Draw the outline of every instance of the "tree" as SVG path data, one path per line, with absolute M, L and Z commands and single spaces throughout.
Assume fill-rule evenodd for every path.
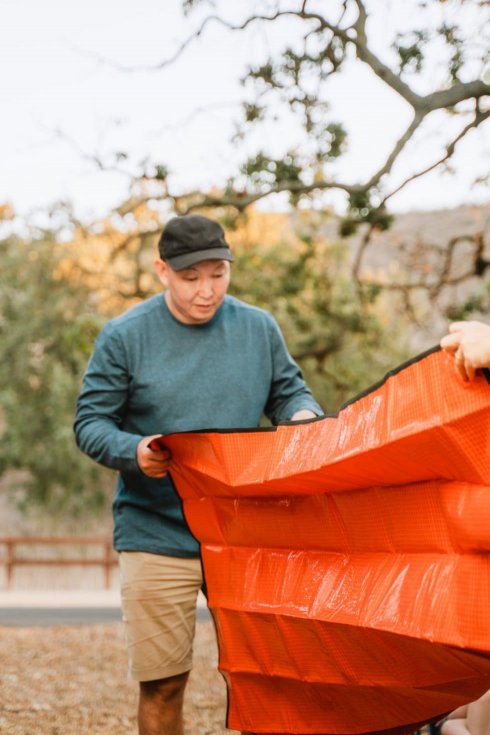
M 2 428 L 2 441 L 0 447 L 0 476 L 11 470 L 21 470 L 20 497 L 22 506 L 41 505 L 53 514 L 67 513 L 78 514 L 103 506 L 107 500 L 107 476 L 77 450 L 73 437 L 72 426 L 75 403 L 83 371 L 101 323 L 93 296 L 83 284 L 71 283 L 60 275 L 59 265 L 62 248 L 55 233 L 44 232 L 22 237 L 11 234 L 0 242 L 2 268 L 0 272 L 0 424 Z
M 280 323 L 290 350 L 303 369 L 318 398 L 327 411 L 336 411 L 343 402 L 381 377 L 384 372 L 409 356 L 409 351 L 404 338 L 403 319 L 398 318 L 396 326 L 390 315 L 390 307 L 384 303 L 377 288 L 366 289 L 361 293 L 350 278 L 350 255 L 338 240 L 325 235 L 324 228 L 330 221 L 329 213 L 302 211 L 294 218 L 282 213 L 262 213 L 249 207 L 246 217 L 227 219 L 227 209 L 213 212 L 228 226 L 227 235 L 236 257 L 230 292 L 254 305 L 271 310 Z M 68 282 L 82 282 L 96 293 L 100 312 L 110 316 L 157 292 L 161 287 L 157 279 L 151 277 L 152 263 L 157 254 L 158 223 L 153 212 L 140 203 L 128 219 L 125 206 L 119 207 L 118 214 L 87 229 L 77 226 L 72 240 L 66 243 L 60 266 Z
M 280 324 L 290 351 L 301 367 L 307 381 L 324 410 L 329 413 L 336 412 L 342 404 L 377 381 L 389 370 L 409 357 L 410 352 L 405 335 L 406 325 L 403 319 L 392 320 L 389 308 L 382 302 L 378 288 L 360 294 L 350 277 L 348 252 L 337 242 L 331 242 L 321 235 L 322 213 L 303 212 L 296 223 L 296 230 L 278 240 L 262 244 L 256 242 L 246 243 L 242 235 L 234 246 L 236 258 L 231 288 L 233 294 L 257 306 L 270 309 Z
M 135 265 L 144 261 L 146 270 L 154 256 L 155 240 L 140 241 L 125 221 L 103 222 L 92 235 L 75 228 L 73 240 L 62 238 L 58 231 L 30 232 L 22 237 L 11 233 L 0 241 L 2 268 L 0 275 L 0 426 L 3 434 L 0 449 L 0 476 L 12 470 L 20 471 L 20 497 L 23 508 L 42 508 L 53 516 L 83 516 L 106 507 L 112 488 L 111 474 L 88 459 L 76 448 L 72 430 L 74 408 L 83 373 L 99 328 L 106 318 L 160 289 L 156 280 L 130 279 Z M 318 235 L 319 214 L 304 213 L 297 223 L 297 236 L 291 228 L 280 237 L 272 226 L 267 243 L 257 242 L 247 229 L 230 231 L 237 260 L 232 293 L 275 313 L 285 333 L 290 348 L 323 406 L 331 412 L 404 358 L 403 343 L 395 335 L 387 313 L 376 304 L 375 293 L 370 302 L 358 298 L 345 268 L 345 252 Z M 264 233 L 264 217 L 257 214 L 259 232 Z M 139 245 L 128 249 L 128 242 Z
M 195 30 L 154 71 L 169 67 L 214 25 L 238 38 L 253 28 L 280 29 L 270 49 L 243 73 L 244 102 L 234 137 L 229 176 L 209 191 L 178 188 L 166 161 L 146 162 L 132 171 L 126 151 L 116 150 L 111 160 L 96 158 L 97 167 L 130 171 L 128 198 L 102 221 L 89 224 L 70 221 L 71 242 L 62 243 L 58 232 L 30 232 L 24 237 L 9 235 L 0 244 L 3 259 L 0 275 L 1 424 L 3 428 L 0 473 L 14 467 L 26 471 L 32 498 L 52 508 L 65 504 L 77 509 L 103 500 L 104 473 L 76 450 L 71 434 L 73 407 L 82 372 L 102 320 L 155 291 L 157 284 L 148 276 L 157 234 L 168 215 L 201 212 L 220 219 L 234 243 L 238 262 L 233 283 L 234 293 L 276 313 L 293 353 L 327 411 L 332 411 L 407 356 L 407 348 L 397 335 L 405 333 L 404 309 L 413 308 L 410 294 L 427 293 L 430 309 L 448 282 L 488 277 L 490 260 L 484 228 L 471 239 L 449 237 L 442 246 L 424 242 L 410 251 L 399 248 L 405 271 L 398 277 L 372 278 L 363 266 L 366 253 L 392 224 L 391 202 L 399 191 L 437 169 L 451 170 L 457 149 L 467 137 L 488 126 L 490 85 L 483 71 L 488 62 L 489 3 L 484 0 L 409 0 L 400 4 L 411 23 L 388 37 L 375 31 L 381 13 L 397 4 L 372 0 L 276 0 L 227 3 L 222 0 L 185 0 L 182 6 L 198 20 Z M 366 71 L 403 103 L 407 121 L 384 119 L 386 146 L 372 172 L 362 177 L 346 177 L 341 169 L 350 140 L 348 121 L 336 118 L 330 104 L 331 82 L 357 69 Z M 273 202 L 277 195 L 289 202 L 291 220 L 287 234 L 266 236 L 263 228 L 248 238 L 246 225 L 255 219 L 259 202 Z M 468 315 L 472 309 L 489 304 L 486 284 L 450 306 L 453 315 Z M 414 152 L 436 125 L 438 132 L 430 157 L 420 161 Z M 279 120 L 288 133 L 277 137 L 273 150 L 265 146 L 263 131 L 279 129 Z M 341 193 L 343 210 L 336 219 L 330 193 Z M 325 234 L 328 218 L 339 220 L 339 232 Z M 461 268 L 455 260 L 459 252 L 470 254 Z
M 404 4 L 401 23 L 409 17 L 413 26 L 396 31 L 394 37 L 382 39 L 376 30 L 388 4 L 355 0 L 338 0 L 327 4 L 313 0 L 279 0 L 267 3 L 241 2 L 239 11 L 228 3 L 187 0 L 182 4 L 187 11 L 200 12 L 210 5 L 217 11 L 204 17 L 196 31 L 184 40 L 176 52 L 155 66 L 156 71 L 174 63 L 197 38 L 201 41 L 214 23 L 237 35 L 257 26 L 267 29 L 277 25 L 282 43 L 274 43 L 274 51 L 249 68 L 242 79 L 246 96 L 235 142 L 251 141 L 255 152 L 242 158 L 240 171 L 231 174 L 226 186 L 215 192 L 174 192 L 169 185 L 165 193 L 180 213 L 202 206 L 229 206 L 241 213 L 251 204 L 275 194 L 287 192 L 295 206 L 300 200 L 323 207 L 323 193 L 333 189 L 344 192 L 347 208 L 341 232 L 349 235 L 361 222 L 380 229 L 389 226 L 388 201 L 411 182 L 438 167 L 447 166 L 461 140 L 488 121 L 490 86 L 483 72 L 490 59 L 488 48 L 489 6 L 484 0 L 410 0 Z M 401 120 L 385 120 L 387 149 L 381 164 L 365 180 L 349 182 L 339 178 L 336 165 L 349 144 L 348 122 L 332 117 L 329 86 L 334 78 L 353 69 L 368 70 L 384 88 L 402 100 L 410 120 L 391 145 Z M 431 161 L 422 163 L 407 174 L 399 171 L 401 162 L 408 172 L 425 129 L 436 117 L 439 133 Z M 292 134 L 280 156 L 262 148 L 260 131 L 269 124 L 284 127 L 287 121 Z M 155 180 L 168 181 L 168 167 L 160 162 L 146 173 Z
M 183 0 L 183 8 L 195 28 L 176 50 L 153 67 L 154 72 L 169 68 L 199 40 L 206 54 L 206 35 L 213 26 L 236 35 L 238 45 L 243 35 L 260 28 L 269 33 L 271 51 L 258 51 L 259 58 L 243 74 L 244 100 L 233 143 L 237 154 L 231 157 L 229 177 L 211 191 L 185 190 L 176 186 L 166 161 L 147 163 L 133 174 L 130 196 L 125 206 L 126 214 L 146 203 L 162 214 L 214 210 L 229 227 L 259 202 L 288 197 L 291 208 L 332 211 L 332 191 L 343 209 L 339 222 L 339 235 L 357 249 L 352 260 L 352 275 L 359 288 L 377 286 L 399 291 L 410 308 L 415 294 L 425 290 L 431 300 L 455 277 L 468 281 L 488 275 L 489 253 L 482 253 L 483 231 L 473 241 L 469 260 L 463 269 L 456 262 L 462 238 L 412 250 L 409 265 L 395 284 L 374 280 L 363 265 L 376 233 L 389 229 L 394 219 L 389 207 L 397 193 L 436 170 L 452 173 L 458 148 L 478 130 L 487 129 L 490 112 L 489 53 L 490 4 L 485 0 L 409 0 L 405 3 L 345 0 L 326 3 L 315 0 L 277 0 L 262 4 L 251 0 L 235 5 L 218 0 Z M 350 142 L 349 120 L 336 118 L 332 103 L 332 84 L 347 74 L 356 79 L 359 91 L 367 74 L 377 80 L 381 91 L 399 99 L 403 114 L 394 119 L 382 118 L 386 143 L 372 172 L 358 179 L 344 175 L 342 165 Z M 401 16 L 390 37 L 384 32 L 383 19 L 388 10 L 396 10 Z M 482 160 L 482 171 L 475 170 L 475 183 L 488 181 L 488 168 Z M 276 129 L 273 150 L 266 148 L 263 141 Z M 430 151 L 419 155 L 422 142 L 432 136 Z M 419 277 L 416 272 L 426 273 L 427 258 L 432 265 L 430 277 Z M 116 166 L 124 154 L 118 150 L 111 165 Z

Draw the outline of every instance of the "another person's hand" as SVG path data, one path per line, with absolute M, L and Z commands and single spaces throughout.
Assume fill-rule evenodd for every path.
M 308 409 L 300 409 L 294 413 L 290 420 L 293 421 L 297 421 L 309 419 L 318 417 L 312 410 Z
M 137 447 L 137 452 L 136 456 L 138 465 L 142 472 L 150 477 L 161 478 L 165 476 L 168 472 L 171 460 L 171 454 L 169 450 L 165 448 L 151 449 L 149 446 L 152 440 L 161 436 L 161 434 L 144 437 L 139 443 Z
M 469 321 L 467 322 L 455 322 L 449 326 L 449 334 L 442 338 L 440 344 L 441 348 L 454 355 L 456 368 L 464 380 L 472 380 L 478 368 L 490 367 L 490 325 L 477 321 Z

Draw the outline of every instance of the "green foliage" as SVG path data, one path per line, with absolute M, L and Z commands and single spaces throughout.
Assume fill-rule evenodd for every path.
M 254 80 L 259 80 L 265 85 L 272 87 L 279 86 L 275 80 L 275 70 L 273 65 L 271 61 L 267 61 L 267 62 L 258 67 L 251 68 L 248 73 L 248 78 Z
M 96 335 L 100 327 L 100 320 L 89 305 L 93 298 L 81 284 L 67 281 L 57 274 L 60 256 L 55 242 L 42 239 L 23 240 L 15 236 L 0 242 L 2 266 L 0 274 L 0 421 L 3 433 L 0 448 L 0 475 L 11 470 L 21 470 L 23 505 L 42 505 L 53 513 L 79 514 L 106 503 L 107 476 L 79 452 L 75 445 L 72 429 L 74 409 L 82 375 Z
M 399 58 L 399 66 L 400 72 L 407 71 L 413 71 L 418 72 L 422 71 L 425 58 L 424 51 L 424 46 L 428 40 L 428 35 L 426 31 L 415 30 L 405 34 L 399 34 L 393 46 L 397 53 Z
M 460 35 L 458 27 L 452 24 L 443 23 L 437 32 L 450 50 L 449 67 L 449 74 L 452 82 L 458 82 L 459 78 L 460 72 L 465 62 L 464 53 L 464 42 Z
M 340 237 L 348 237 L 356 233 L 359 225 L 363 223 L 367 223 L 378 230 L 383 231 L 389 229 L 394 219 L 394 215 L 388 213 L 383 205 L 376 205 L 372 203 L 372 193 L 362 190 L 351 193 L 349 197 L 347 214 L 340 222 L 339 231 Z
M 264 108 L 258 104 L 246 103 L 244 105 L 244 116 L 247 123 L 255 122 L 262 119 L 264 112 Z
M 155 169 L 154 178 L 157 180 L 161 181 L 166 180 L 169 174 L 169 169 L 165 165 L 159 164 L 160 165 L 155 165 Z
M 444 22 L 430 34 L 427 30 L 414 30 L 398 35 L 393 46 L 399 57 L 399 68 L 400 72 L 406 71 L 419 73 L 423 70 L 426 59 L 426 49 L 433 40 L 438 38 L 442 41 L 448 52 L 447 64 L 450 78 L 453 83 L 460 82 L 459 74 L 466 61 L 465 56 L 465 43 L 457 26 L 448 22 Z
M 454 303 L 447 307 L 445 313 L 448 319 L 456 321 L 469 319 L 476 314 L 476 319 L 481 315 L 488 315 L 490 312 L 490 284 L 486 283 L 469 295 L 467 299 L 461 304 Z
M 201 5 L 208 4 L 212 4 L 211 0 L 183 0 L 183 10 L 186 15 L 192 11 L 197 7 Z
M 340 229 L 341 236 L 351 236 L 361 224 L 371 225 L 370 229 L 388 229 L 393 220 L 380 205 L 391 206 L 391 199 L 411 182 L 430 171 L 443 170 L 465 136 L 487 122 L 481 105 L 489 90 L 482 89 L 481 71 L 488 63 L 486 29 L 489 3 L 482 0 L 409 0 L 406 18 L 394 19 L 382 40 L 394 53 L 384 53 L 373 31 L 383 20 L 383 5 L 362 0 L 327 3 L 278 3 L 243 5 L 239 22 L 233 20 L 229 2 L 215 0 L 211 17 L 232 28 L 237 36 L 251 26 L 264 30 L 264 43 L 240 79 L 246 91 L 241 120 L 236 124 L 233 141 L 248 159 L 228 176 L 228 183 L 219 204 L 234 204 L 240 209 L 241 197 L 263 198 L 288 191 L 290 204 L 316 207 L 329 206 L 329 193 L 335 189 L 347 194 L 355 187 L 367 201 L 359 204 L 350 203 Z M 348 122 L 334 118 L 337 92 L 334 77 L 341 83 L 343 71 L 354 75 L 363 68 L 374 74 L 390 93 L 396 92 L 413 110 L 414 115 L 403 131 L 399 130 L 401 119 L 384 117 L 386 143 L 370 173 L 347 184 L 342 168 L 342 157 L 347 148 Z M 417 154 L 417 137 L 430 132 L 429 119 L 437 109 L 441 123 L 441 146 L 448 154 L 438 160 L 435 152 L 430 167 Z M 363 76 L 357 76 L 357 86 L 363 86 Z M 281 135 L 270 134 L 279 126 Z M 275 43 L 267 43 L 268 33 Z
M 339 227 L 339 235 L 342 237 L 349 237 L 355 234 L 357 231 L 359 223 L 358 221 L 350 217 L 344 217 L 341 221 Z
M 345 151 L 347 139 L 347 133 L 344 127 L 338 123 L 330 123 L 325 128 L 324 134 L 327 140 L 327 146 L 328 152 L 323 156 L 331 159 L 335 159 L 341 156 Z
M 279 243 L 274 247 L 259 245 L 237 251 L 231 290 L 238 297 L 272 312 L 280 324 L 291 352 L 298 361 L 310 386 L 326 412 L 337 411 L 342 403 L 381 378 L 388 369 L 392 368 L 408 357 L 408 352 L 399 335 L 390 322 L 389 315 L 378 303 L 379 290 L 366 294 L 359 291 L 352 280 L 344 249 L 339 246 L 325 243 L 308 227 L 300 234 L 301 244 L 286 242 Z
M 354 192 L 349 196 L 349 210 L 359 218 L 363 218 L 368 215 L 371 207 L 370 194 L 366 191 L 360 191 Z
M 252 183 L 256 185 L 267 184 L 276 184 L 293 183 L 300 180 L 301 168 L 298 162 L 297 156 L 290 152 L 280 159 L 273 159 L 260 152 L 255 156 L 247 161 L 242 167 L 242 173 L 249 178 Z

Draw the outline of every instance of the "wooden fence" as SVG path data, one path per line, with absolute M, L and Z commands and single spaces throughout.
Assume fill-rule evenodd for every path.
M 118 564 L 117 558 L 112 548 L 112 543 L 111 539 L 79 536 L 63 537 L 0 537 L 0 548 L 4 552 L 0 557 L 0 565 L 4 564 L 5 570 L 6 587 L 10 589 L 15 568 L 22 566 L 40 566 L 63 567 L 73 566 L 92 567 L 102 567 L 104 572 L 104 585 L 106 589 L 111 587 L 111 569 Z M 87 550 L 99 548 L 99 554 L 86 556 Z M 49 555 L 38 553 L 41 547 L 49 550 Z M 78 554 L 74 553 L 78 547 Z M 33 553 L 37 549 L 37 553 Z

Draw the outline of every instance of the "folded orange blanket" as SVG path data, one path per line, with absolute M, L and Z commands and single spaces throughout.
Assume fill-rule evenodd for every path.
M 191 531 L 200 540 L 209 603 L 216 625 L 219 648 L 219 667 L 228 683 L 228 728 L 258 733 L 311 734 L 408 733 L 490 689 L 490 388 L 484 374 L 465 384 L 456 374 L 451 357 L 436 349 L 393 371 L 379 384 L 344 407 L 339 414 L 304 423 L 249 431 L 210 431 L 171 435 L 161 439 L 173 454 L 172 472 Z

